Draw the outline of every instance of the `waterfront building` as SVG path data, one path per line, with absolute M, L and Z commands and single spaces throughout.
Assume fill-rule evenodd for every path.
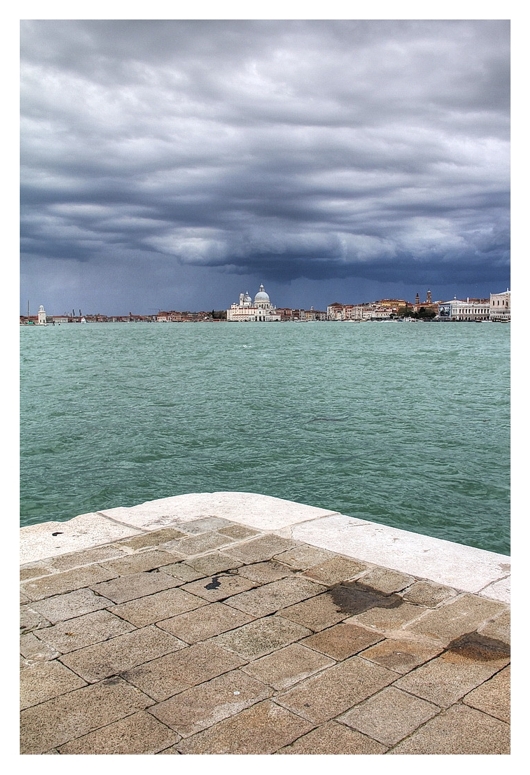
M 456 297 L 452 300 L 438 304 L 438 316 L 440 320 L 463 321 L 482 321 L 490 319 L 490 304 L 488 300 L 467 299 L 466 301 L 456 299 Z
M 490 294 L 490 320 L 498 322 L 509 322 L 511 318 L 511 292 L 508 290 L 502 293 L 494 294 L 495 293 Z
M 275 322 L 281 320 L 281 315 L 272 304 L 268 295 L 265 290 L 262 284 L 253 301 L 248 292 L 239 294 L 239 302 L 232 304 L 229 310 L 227 310 L 227 321 L 236 322 Z

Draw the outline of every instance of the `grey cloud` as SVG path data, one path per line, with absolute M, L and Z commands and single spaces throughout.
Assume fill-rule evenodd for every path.
M 429 276 L 444 286 L 453 278 L 505 284 L 509 268 L 509 23 L 501 21 L 177 22 L 155 21 L 30 21 L 22 23 L 22 110 L 21 233 L 22 261 L 46 274 L 43 263 L 56 257 L 66 274 L 69 263 L 112 262 L 119 247 L 124 262 L 130 257 L 131 275 L 149 277 L 154 257 L 170 262 L 176 274 L 186 266 L 286 283 L 300 278 L 327 279 L 358 276 L 379 283 L 410 283 Z M 131 282 L 131 305 L 138 296 L 136 280 Z

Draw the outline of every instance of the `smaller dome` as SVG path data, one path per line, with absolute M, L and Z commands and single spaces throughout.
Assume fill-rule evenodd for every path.
M 265 301 L 269 302 L 270 300 L 269 295 L 265 292 L 264 287 L 261 283 L 258 293 L 256 295 L 254 300 L 255 302 L 260 301 Z

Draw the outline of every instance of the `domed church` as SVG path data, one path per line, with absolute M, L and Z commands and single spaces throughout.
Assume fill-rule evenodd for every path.
M 253 301 L 248 292 L 239 294 L 239 302 L 232 304 L 229 310 L 227 310 L 227 321 L 238 322 L 269 322 L 280 321 L 281 317 L 280 314 L 276 312 L 276 308 L 271 304 L 270 299 L 264 288 L 263 284 L 261 284 L 258 292 L 255 296 Z

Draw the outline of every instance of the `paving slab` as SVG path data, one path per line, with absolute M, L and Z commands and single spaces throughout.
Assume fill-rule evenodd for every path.
M 127 633 L 135 629 L 133 625 L 116 616 L 107 610 L 100 610 L 44 628 L 35 630 L 35 634 L 43 643 L 48 644 L 59 652 L 63 654 Z
M 59 662 L 54 661 L 50 662 L 41 662 L 30 666 L 22 671 L 20 680 L 21 700 L 21 708 L 24 709 L 44 702 L 54 697 L 86 686 L 86 682 L 73 672 Z
M 68 592 L 111 579 L 116 578 L 118 574 L 102 566 L 95 564 L 66 571 L 46 576 L 37 580 L 27 581 L 22 585 L 22 589 L 29 598 L 34 601 Z
M 215 532 L 204 532 L 174 541 L 165 545 L 184 557 L 192 556 L 204 553 L 221 547 L 228 546 L 235 540 L 229 536 Z
M 276 560 L 285 564 L 295 570 L 305 570 L 333 558 L 333 553 L 326 550 L 311 546 L 307 544 L 303 544 L 294 547 L 275 556 Z
M 335 556 L 330 559 L 308 569 L 304 575 L 309 578 L 328 585 L 334 585 L 355 578 L 364 573 L 371 567 L 364 563 L 344 557 L 339 556 Z
M 340 717 L 340 721 L 387 746 L 393 746 L 440 712 L 440 708 L 430 703 L 390 686 L 356 706 Z
M 224 549 L 222 553 L 248 564 L 260 562 L 267 560 L 293 547 L 297 542 L 272 534 L 271 535 L 261 536 L 243 543 L 239 543 Z
M 310 628 L 314 631 L 319 631 L 329 627 L 339 622 L 348 617 L 348 613 L 342 610 L 340 606 L 334 599 L 332 594 L 326 592 L 294 605 L 287 607 L 280 612 L 282 616 Z
M 215 642 L 227 649 L 231 650 L 240 655 L 245 660 L 253 660 L 272 652 L 311 634 L 311 630 L 288 620 L 280 616 L 269 616 L 249 623 L 237 629 L 220 635 L 215 638 Z
M 334 664 L 334 660 L 296 643 L 259 659 L 255 660 L 244 666 L 242 670 L 278 690 L 283 690 Z
M 464 703 L 476 709 L 495 717 L 506 723 L 510 723 L 510 667 L 506 667 L 487 681 L 472 691 L 463 698 Z
M 286 607 L 315 596 L 324 591 L 325 587 L 300 577 L 288 577 L 258 587 L 250 591 L 244 592 L 230 598 L 229 604 L 253 616 L 266 616 Z
M 233 716 L 248 707 L 271 696 L 272 691 L 267 685 L 239 670 L 235 670 L 184 691 L 150 708 L 150 712 L 168 726 L 175 730 L 183 737 L 188 737 L 209 727 L 228 717 Z
M 399 592 L 410 586 L 415 582 L 415 577 L 385 568 L 380 567 L 376 567 L 367 572 L 359 579 L 359 583 L 373 590 L 387 594 L 391 594 L 395 592 Z
M 493 676 L 501 667 L 505 666 L 507 660 L 498 660 L 479 662 L 463 658 L 453 654 L 443 653 L 441 655 L 408 673 L 395 682 L 395 686 L 414 695 L 445 708 L 455 703 L 475 688 Z
M 381 640 L 383 636 L 353 624 L 341 623 L 317 633 L 302 641 L 303 644 L 339 661 L 343 660 L 366 649 Z
M 205 640 L 220 634 L 237 628 L 251 621 L 253 617 L 222 603 L 212 603 L 157 623 L 159 627 L 189 644 Z
M 187 739 L 177 745 L 184 754 L 242 754 L 246 755 L 271 754 L 283 747 L 310 730 L 312 724 L 269 700 L 265 701 L 239 713 L 235 717 L 222 721 L 214 726 Z
M 226 572 L 222 572 L 184 585 L 182 589 L 209 602 L 218 602 L 232 597 L 255 587 L 255 583 L 244 577 Z
M 316 724 L 325 722 L 339 715 L 394 681 L 396 676 L 393 672 L 355 656 L 327 669 L 317 676 L 308 679 L 287 692 L 279 694 L 275 699 L 278 703 Z
M 120 678 L 114 678 L 75 690 L 22 711 L 21 716 L 21 754 L 41 754 L 113 722 L 130 715 L 135 711 L 142 710 L 153 704 L 153 700 Z
M 273 560 L 266 561 L 242 565 L 238 570 L 239 575 L 247 578 L 260 584 L 265 584 L 291 575 L 291 570 L 284 565 Z
M 175 555 L 171 553 L 156 549 L 145 551 L 119 558 L 101 561 L 101 565 L 113 572 L 115 576 L 123 576 L 151 570 L 165 565 L 169 565 L 175 563 Z
M 431 660 L 441 653 L 442 647 L 428 641 L 424 642 L 417 640 L 386 638 L 376 644 L 364 650 L 362 654 L 363 658 L 370 660 L 400 674 L 405 674 L 422 664 Z
M 92 585 L 91 589 L 99 595 L 104 596 L 115 603 L 123 603 L 138 598 L 153 594 L 179 585 L 179 581 L 170 575 L 157 570 L 150 572 L 141 572 L 119 577 L 107 582 Z
M 316 755 L 379 755 L 385 753 L 387 748 L 374 740 L 360 733 L 341 724 L 332 721 L 325 724 L 297 739 L 294 743 L 279 750 L 277 754 Z
M 429 612 L 417 621 L 411 623 L 407 629 L 414 633 L 421 634 L 440 641 L 446 643 L 457 637 L 473 630 L 486 623 L 490 619 L 500 614 L 506 610 L 505 605 L 495 601 L 485 599 L 476 595 L 464 595 L 449 601 L 446 605 Z
M 43 599 L 32 603 L 31 607 L 34 611 L 43 615 L 47 620 L 53 624 L 80 616 L 94 611 L 103 609 L 111 605 L 111 600 L 104 597 L 100 594 L 95 594 L 93 590 L 84 588 L 72 592 Z
M 212 552 L 212 553 L 188 559 L 187 564 L 197 571 L 203 576 L 209 576 L 241 567 L 242 563 L 218 552 Z
M 175 528 L 165 528 L 157 530 L 139 534 L 127 539 L 121 541 L 116 545 L 123 550 L 130 549 L 128 550 L 136 551 L 150 547 L 163 545 L 165 542 L 174 541 L 186 537 L 187 533 Z
M 180 692 L 207 681 L 224 673 L 240 667 L 246 661 L 236 654 L 223 648 L 216 643 L 209 641 L 205 643 L 199 643 L 169 654 L 158 659 L 153 659 L 136 668 L 124 671 L 123 676 L 128 681 L 160 702 Z
M 510 753 L 510 737 L 509 726 L 502 722 L 465 705 L 456 704 L 432 719 L 406 739 L 388 752 L 389 754 L 414 755 L 506 755 Z
M 24 660 L 23 665 L 24 667 L 37 661 L 45 661 L 54 659 L 61 654 L 54 647 L 49 644 L 44 642 L 35 636 L 32 632 L 24 634 L 20 636 L 20 653 Z
M 112 607 L 112 613 L 138 627 L 143 627 L 175 616 L 184 612 L 194 610 L 207 604 L 204 600 L 177 587 L 165 590 L 154 594 L 139 598 Z
M 148 712 L 140 711 L 100 729 L 78 738 L 59 747 L 59 753 L 65 755 L 115 755 L 155 754 L 168 747 L 175 744 L 181 738 L 178 734 L 161 723 Z
M 126 556 L 129 550 L 126 544 L 117 543 L 113 544 L 106 544 L 83 550 L 71 552 L 52 557 L 46 560 L 50 567 L 58 571 L 65 571 L 78 568 L 85 565 L 90 565 L 105 560 Z M 142 539 L 141 534 L 137 538 Z
M 149 626 L 78 650 L 62 656 L 60 661 L 87 681 L 92 683 L 121 673 L 144 662 L 185 647 L 184 643 L 153 626 Z
M 449 598 L 457 596 L 458 592 L 452 588 L 432 582 L 422 580 L 414 583 L 407 589 L 403 592 L 402 597 L 407 602 L 431 608 L 435 608 L 441 603 L 449 600 Z

